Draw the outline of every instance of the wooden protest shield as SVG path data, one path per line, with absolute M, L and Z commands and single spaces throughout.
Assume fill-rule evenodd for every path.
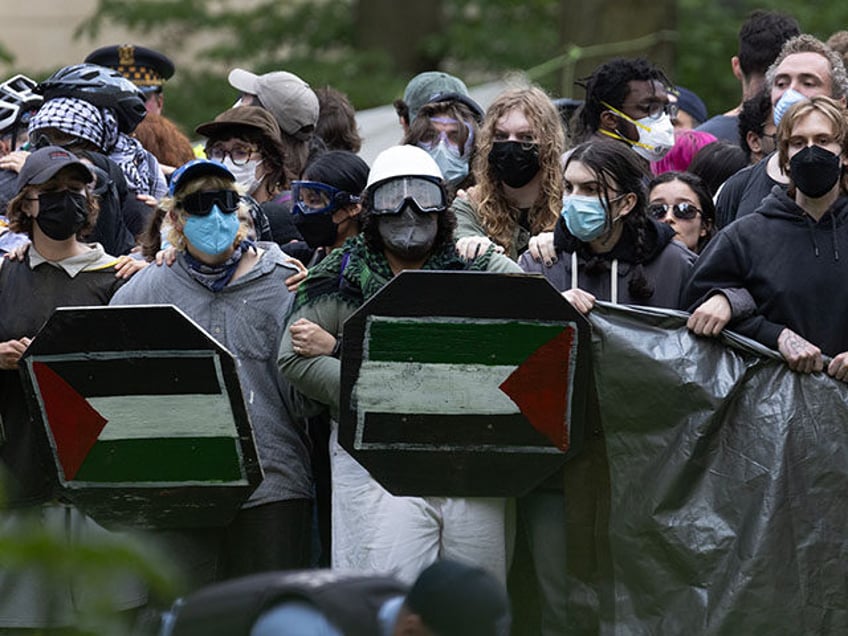
M 54 458 L 60 493 L 103 526 L 152 528 L 220 526 L 227 524 L 263 477 L 232 354 L 177 308 L 171 305 L 147 306 L 59 308 L 43 326 L 22 358 L 21 371 L 32 417 L 44 429 Z
M 408 271 L 397 276 L 347 320 L 344 326 L 339 440 L 342 446 L 389 491 L 396 495 L 471 496 L 516 496 L 526 493 L 553 474 L 580 445 L 590 367 L 590 324 L 543 278 L 538 275 Z

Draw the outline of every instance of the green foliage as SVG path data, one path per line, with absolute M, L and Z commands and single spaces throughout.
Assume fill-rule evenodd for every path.
M 232 0 L 99 0 L 95 13 L 82 26 L 77 36 L 96 37 L 106 22 L 118 23 L 148 37 L 147 44 L 171 52 L 200 43 L 195 34 L 204 33 L 204 42 L 191 65 L 182 65 L 167 88 L 167 114 L 188 132 L 233 104 L 237 96 L 225 81 L 228 69 L 238 66 L 260 73 L 283 68 L 308 79 L 313 86 L 331 85 L 346 93 L 358 110 L 384 104 L 400 96 L 409 76 L 395 67 L 390 51 L 357 48 L 353 16 L 356 0 L 293 1 L 261 0 L 249 3 Z M 559 0 L 529 0 L 520 4 L 512 0 L 452 0 L 445 2 L 445 29 L 424 39 L 421 45 L 433 59 L 442 59 L 444 67 L 465 77 L 471 83 L 493 79 L 509 69 L 524 69 L 543 61 L 556 51 Z
M 679 30 L 677 65 L 674 80 L 698 93 L 705 102 L 711 114 L 721 113 L 737 105 L 741 95 L 738 81 L 733 77 L 730 66 L 730 58 L 737 53 L 738 44 L 737 39 L 739 27 L 753 9 L 766 9 L 780 11 L 796 17 L 803 31 L 825 40 L 835 31 L 848 28 L 848 6 L 844 3 L 805 3 L 798 0 L 772 0 L 767 6 L 754 0 L 721 0 L 711 3 L 706 3 L 699 0 L 678 0 Z
M 237 97 L 226 81 L 226 71 L 238 65 L 259 73 L 284 68 L 308 79 L 314 86 L 331 85 L 347 93 L 358 110 L 391 102 L 400 95 L 410 74 L 397 68 L 389 50 L 358 47 L 354 17 L 356 6 L 369 0 L 254 0 L 99 0 L 97 9 L 80 30 L 80 36 L 95 36 L 106 22 L 118 23 L 148 37 L 146 43 L 174 53 L 183 48 L 197 51 L 193 63 L 180 66 L 167 91 L 167 113 L 188 131 L 231 105 Z M 541 69 L 543 75 L 534 78 L 557 95 L 562 66 L 569 60 L 559 41 L 560 14 L 573 10 L 573 4 L 561 0 L 442 0 L 443 28 L 419 42 L 427 58 L 442 60 L 440 67 L 458 74 L 472 84 L 496 78 L 511 70 Z M 736 53 L 738 28 L 750 11 L 762 5 L 754 0 L 718 0 L 709 4 L 696 0 L 677 0 L 677 68 L 666 69 L 675 81 L 699 93 L 712 113 L 723 112 L 739 103 L 739 85 L 730 70 L 730 58 Z M 826 39 L 837 25 L 848 25 L 848 5 L 842 3 L 812 4 L 794 0 L 773 0 L 768 8 L 786 11 L 798 18 L 803 30 Z
M 39 599 L 46 617 L 54 617 L 62 599 L 67 595 L 69 586 L 73 586 L 77 620 L 74 626 L 61 632 L 67 634 L 131 634 L 131 616 L 116 611 L 110 600 L 114 590 L 119 589 L 131 579 L 143 583 L 153 599 L 171 599 L 178 591 L 174 581 L 178 578 L 163 557 L 148 545 L 126 534 L 97 535 L 96 540 L 92 538 L 68 541 L 65 531 L 59 531 L 44 524 L 38 514 L 28 518 L 18 510 L 14 524 L 4 511 L 3 529 L 0 533 L 0 570 L 4 574 L 0 583 L 15 586 L 18 574 L 40 581 L 44 595 Z M 11 592 L 0 584 L 0 596 Z

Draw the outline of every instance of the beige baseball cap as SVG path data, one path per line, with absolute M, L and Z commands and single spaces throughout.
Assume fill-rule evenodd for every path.
M 285 71 L 279 71 L 258 75 L 244 69 L 236 68 L 229 73 L 228 80 L 231 86 L 243 93 L 255 95 L 263 107 L 272 114 L 284 132 L 301 139 L 308 139 L 315 127 L 319 114 L 319 104 L 317 96 L 307 83 L 296 75 Z

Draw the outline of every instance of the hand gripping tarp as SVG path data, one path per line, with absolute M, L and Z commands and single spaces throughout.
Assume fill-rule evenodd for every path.
M 684 313 L 599 306 L 590 314 L 600 422 L 589 422 L 585 451 L 565 466 L 569 516 L 569 613 L 574 633 L 632 634 L 848 634 L 848 386 L 822 373 L 804 375 L 792 372 L 777 354 L 731 334 L 718 339 L 698 338 L 686 330 Z

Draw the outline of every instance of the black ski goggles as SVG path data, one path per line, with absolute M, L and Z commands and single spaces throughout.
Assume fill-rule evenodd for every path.
M 240 195 L 236 192 L 232 190 L 215 190 L 213 191 L 199 191 L 184 196 L 177 202 L 177 206 L 185 211 L 189 214 L 196 216 L 206 216 L 210 213 L 214 205 L 218 206 L 222 213 L 229 214 L 237 211 L 240 199 Z

